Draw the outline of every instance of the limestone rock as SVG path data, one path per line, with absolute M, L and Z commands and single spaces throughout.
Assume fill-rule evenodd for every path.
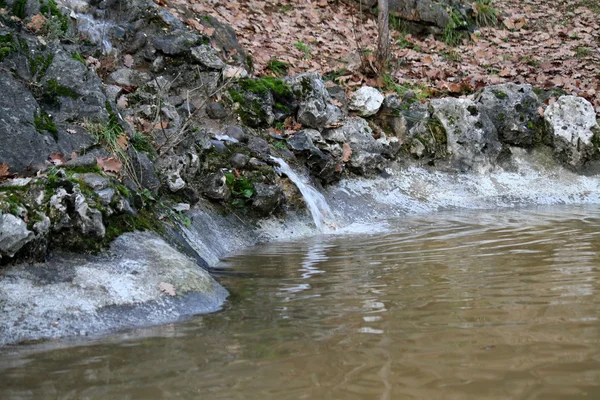
M 222 70 L 226 65 L 220 58 L 218 53 L 215 49 L 208 45 L 202 45 L 198 46 L 191 49 L 191 54 L 194 61 L 206 68 L 217 70 Z
M 24 246 L 34 238 L 33 232 L 29 231 L 25 222 L 21 219 L 11 214 L 2 214 L 0 211 L 0 258 L 8 256 L 8 257 L 12 257 Z
M 593 154 L 598 152 L 598 148 L 594 144 L 594 138 L 600 137 L 600 128 L 596 120 L 595 112 L 593 106 L 584 98 L 573 96 L 561 96 L 555 103 L 547 107 L 544 114 L 544 118 L 548 125 L 552 136 L 555 156 L 570 167 L 577 168 L 581 167 Z
M 204 184 L 202 188 L 203 194 L 207 197 L 214 200 L 223 200 L 225 201 L 229 199 L 231 195 L 231 191 L 226 182 L 226 178 L 222 171 L 210 174 L 205 178 L 203 182 Z
M 384 100 L 384 96 L 375 88 L 367 86 L 364 86 L 351 95 L 348 109 L 358 111 L 359 115 L 364 117 L 376 114 L 379 110 Z
M 255 192 L 252 198 L 252 203 L 254 210 L 258 212 L 262 216 L 269 216 L 282 204 L 284 199 L 283 192 L 280 186 L 276 185 L 271 185 L 260 183 L 254 183 Z
M 478 104 L 468 99 L 444 98 L 431 100 L 432 115 L 441 125 L 447 136 L 434 138 L 438 143 L 447 140 L 446 148 L 451 164 L 451 168 L 461 171 L 475 170 L 481 172 L 487 170 L 496 159 L 502 147 L 498 140 L 497 131 L 491 120 L 481 112 Z
M 499 140 L 504 143 L 520 146 L 532 146 L 536 135 L 536 130 L 541 130 L 544 122 L 538 112 L 538 108 L 542 105 L 530 84 L 519 85 L 512 83 L 484 87 L 475 97 L 475 101 L 481 104 L 480 110 L 489 117 L 498 131 Z

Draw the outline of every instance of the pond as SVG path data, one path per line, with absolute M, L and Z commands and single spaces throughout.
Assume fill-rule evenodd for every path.
M 217 268 L 219 281 L 233 293 L 222 312 L 198 317 L 177 324 L 137 330 L 81 341 L 66 340 L 37 345 L 9 347 L 0 351 L 0 399 L 347 399 L 600 399 L 600 206 L 558 206 L 530 209 L 431 213 L 389 221 L 370 233 L 319 236 L 291 243 L 281 241 L 252 248 L 223 260 Z

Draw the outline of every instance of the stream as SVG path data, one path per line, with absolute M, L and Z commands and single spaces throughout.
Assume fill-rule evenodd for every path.
M 119 333 L 107 337 L 63 340 L 25 346 L 12 346 L 0 350 L 0 399 L 15 399 L 499 399 L 600 399 L 600 206 L 551 206 L 508 210 L 428 213 L 389 221 L 370 232 L 323 235 L 291 242 L 275 242 L 247 249 L 223 260 L 217 267 L 217 278 L 232 294 L 223 311 L 196 317 L 180 323 Z

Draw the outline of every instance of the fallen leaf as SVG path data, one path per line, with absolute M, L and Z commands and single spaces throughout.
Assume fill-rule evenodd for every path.
M 342 158 L 343 162 L 348 162 L 350 159 L 352 154 L 352 150 L 349 144 L 348 143 L 344 143 L 343 145 L 342 152 Z
M 117 106 L 122 109 L 124 109 L 128 107 L 128 100 L 126 96 L 125 95 L 121 95 L 117 101 Z
M 9 172 L 9 168 L 7 164 L 3 163 L 1 164 L 0 165 L 0 179 L 3 179 L 11 176 L 11 174 Z
M 43 15 L 39 14 L 37 14 L 32 17 L 30 22 L 26 25 L 27 29 L 33 32 L 37 32 L 42 30 L 45 27 L 46 23 L 46 19 Z
M 78 156 L 76 152 L 72 152 L 70 158 L 70 160 L 74 160 L 74 159 L 78 158 Z
M 76 130 L 72 129 L 68 128 L 70 129 L 66 129 L 66 132 L 70 134 L 76 134 L 77 132 Z
M 165 282 L 160 282 L 159 284 L 159 288 L 160 292 L 164 293 L 170 296 L 176 296 L 176 292 L 175 288 L 172 284 Z
M 118 174 L 121 171 L 122 165 L 121 161 L 114 157 L 107 157 L 103 158 L 97 158 L 96 160 L 99 166 L 102 170 L 106 172 L 110 172 Z
M 128 146 L 129 141 L 129 137 L 126 134 L 122 133 L 117 139 L 117 144 L 122 150 L 126 150 Z
M 51 153 L 49 156 L 49 160 L 53 165 L 57 166 L 65 163 L 66 161 L 62 153 L 56 152 L 55 153 Z
M 539 115 L 541 116 L 539 117 L 543 117 L 544 113 L 544 108 L 540 106 L 537 110 Z

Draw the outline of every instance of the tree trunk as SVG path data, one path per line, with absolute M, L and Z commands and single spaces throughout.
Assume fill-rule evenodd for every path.
M 386 69 L 388 61 L 390 57 L 390 45 L 389 22 L 389 0 L 378 0 L 378 40 L 376 56 L 376 62 L 378 70 L 378 74 L 382 74 L 385 69 Z

